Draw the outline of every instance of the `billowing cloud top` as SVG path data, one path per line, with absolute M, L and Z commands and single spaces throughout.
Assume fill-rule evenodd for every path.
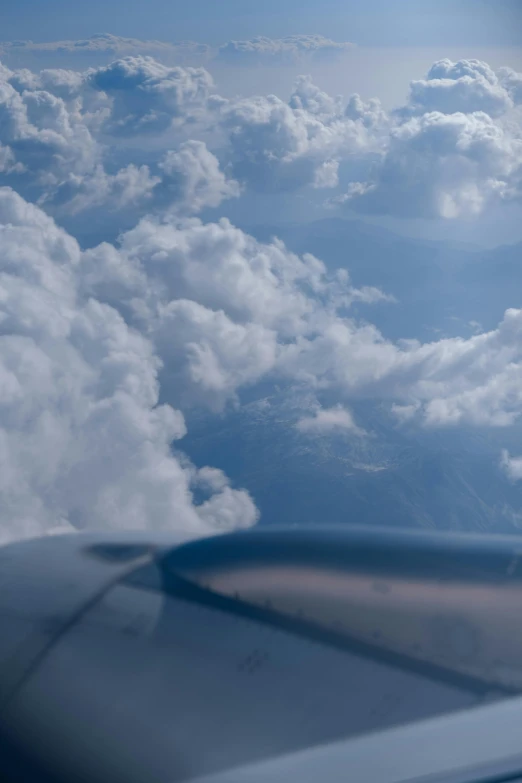
M 352 184 L 347 195 L 353 207 L 362 211 L 410 217 L 440 217 L 453 218 L 478 214 L 495 202 L 521 198 L 522 142 L 519 117 L 511 115 L 520 100 L 519 86 L 521 75 L 508 69 L 500 69 L 497 74 L 486 63 L 476 60 L 462 60 L 455 63 L 446 59 L 434 64 L 424 80 L 412 81 L 409 103 L 396 112 L 389 136 L 387 149 L 374 173 L 373 181 Z
M 191 121 L 204 106 L 212 85 L 210 74 L 203 68 L 166 67 L 150 57 L 137 56 L 123 58 L 107 66 L 94 70 L 87 78 L 87 82 L 93 89 L 102 91 L 113 100 L 109 131 L 114 134 L 133 135 L 144 133 L 157 133 L 166 130 L 175 122 L 179 124 Z
M 493 117 L 499 117 L 513 107 L 512 92 L 506 88 L 506 80 L 497 75 L 487 64 L 478 60 L 462 60 L 455 63 L 447 58 L 433 64 L 425 79 L 411 82 L 410 91 L 410 104 L 406 111 L 413 113 L 425 113 L 431 111 L 440 111 L 447 114 L 457 112 L 468 113 L 482 111 Z
M 81 296 L 81 254 L 77 243 L 39 209 L 26 203 L 10 189 L 0 189 L 0 309 L 2 329 L 0 340 L 0 492 L 3 500 L 0 515 L 0 540 L 41 533 L 66 526 L 73 528 L 166 528 L 189 530 L 196 534 L 255 521 L 255 509 L 247 494 L 230 489 L 226 478 L 201 506 L 194 505 L 191 494 L 200 480 L 198 472 L 187 460 L 181 461 L 170 454 L 170 443 L 186 432 L 182 414 L 168 405 L 158 405 L 160 362 L 150 341 L 130 327 L 115 309 L 95 299 Z

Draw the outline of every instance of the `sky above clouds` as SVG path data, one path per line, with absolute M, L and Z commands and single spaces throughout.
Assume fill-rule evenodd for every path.
M 41 533 L 90 528 L 184 529 L 196 535 L 254 525 L 260 516 L 254 495 L 208 459 L 195 465 L 183 449 L 188 423 L 196 410 L 218 420 L 271 387 L 295 402 L 296 418 L 290 428 L 309 442 L 338 435 L 363 445 L 379 437 L 356 413 L 361 400 L 386 412 L 390 427 L 415 431 L 471 429 L 509 431 L 522 418 L 522 311 L 515 295 L 503 302 L 495 323 L 424 337 L 412 322 L 400 340 L 386 332 L 380 312 L 399 310 L 410 295 L 408 278 L 392 293 L 384 280 L 365 279 L 364 265 L 352 280 L 350 245 L 341 264 L 333 265 L 306 247 L 296 253 L 273 232 L 262 240 L 249 230 L 248 222 L 291 224 L 326 216 L 371 227 L 388 220 L 406 234 L 486 234 L 489 223 L 505 220 L 516 240 L 522 214 L 522 65 L 512 24 L 518 12 L 515 3 L 499 2 L 494 24 L 491 3 L 468 3 L 395 3 L 338 4 L 288 3 L 266 2 L 256 15 L 242 2 L 216 4 L 147 4 L 147 24 L 142 4 L 129 3 L 123 16 L 114 4 L 90 4 L 89 13 L 54 0 L 44 6 L 24 1 L 3 20 L 0 82 L 0 542 Z M 440 47 L 449 29 L 448 48 L 493 47 L 497 54 L 490 63 L 478 56 L 441 56 L 420 68 L 418 55 L 405 56 L 408 47 Z M 382 72 L 387 47 L 395 47 L 409 73 L 405 84 L 390 96 Z M 521 458 L 507 441 L 492 457 L 507 482 L 518 484 Z M 367 94 L 369 80 L 349 65 L 360 49 L 370 69 L 373 47 L 382 48 L 373 63 L 373 81 L 383 86 L 382 94 Z M 344 89 L 332 90 L 318 76 L 328 71 Z M 297 34 L 291 12 L 299 13 L 300 26 L 322 32 Z M 289 89 L 258 89 L 266 79 Z M 100 22 L 113 33 L 92 37 Z
M 210 0 L 194 0 L 190 3 L 180 3 L 169 0 L 151 0 L 146 4 L 139 0 L 128 0 L 123 15 L 119 2 L 94 0 L 84 7 L 61 0 L 20 0 L 16 7 L 4 8 L 0 16 L 3 37 L 7 40 L 57 40 L 84 38 L 109 29 L 125 37 L 156 38 L 171 40 L 191 39 L 215 45 L 234 39 L 249 39 L 259 35 L 275 38 L 301 33 L 317 33 L 339 40 L 350 40 L 365 46 L 444 45 L 516 45 L 520 43 L 520 27 L 516 24 L 521 11 L 517 0 L 390 0 L 368 0 L 362 3 L 357 0 L 323 0 L 320 5 L 314 0 L 267 0 L 261 4 L 243 0 L 223 0 L 218 4 Z

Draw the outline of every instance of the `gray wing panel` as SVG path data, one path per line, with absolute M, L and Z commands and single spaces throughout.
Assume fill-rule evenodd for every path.
M 152 544 L 128 550 L 129 545 L 136 547 L 137 536 L 121 535 L 116 550 L 113 543 L 113 556 L 103 556 L 104 542 L 112 540 L 100 534 L 87 535 L 67 535 L 32 540 L 0 548 L 0 713 L 3 706 L 53 642 L 84 608 L 116 580 L 140 563 L 148 561 L 153 550 Z
M 179 781 L 344 737 L 476 703 L 476 694 L 294 635 L 260 622 L 135 586 L 119 584 L 110 589 L 61 639 L 10 705 L 6 718 L 17 739 L 28 743 L 32 750 L 48 758 L 77 780 L 124 783 Z
M 262 763 L 229 770 L 219 774 L 194 779 L 192 783 L 327 783 L 445 783 L 487 783 L 508 781 L 518 783 L 522 780 L 522 752 L 521 747 L 522 699 L 519 697 L 508 701 L 373 734 L 363 737 L 313 748 L 291 755 L 282 756 Z

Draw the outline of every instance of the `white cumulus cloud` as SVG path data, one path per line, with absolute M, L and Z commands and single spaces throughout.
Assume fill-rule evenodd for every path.
M 511 97 L 515 105 L 519 105 L 522 104 L 522 73 L 517 72 L 513 69 L 508 67 L 502 67 L 497 72 L 500 83 L 506 90 Z
M 65 525 L 74 528 L 159 528 L 188 530 L 196 534 L 250 524 L 256 519 L 255 507 L 247 494 L 222 483 L 199 508 L 192 500 L 192 488 L 198 480 L 198 469 L 177 460 L 170 451 L 171 442 L 185 435 L 183 414 L 167 405 L 158 405 L 158 374 L 161 364 L 149 340 L 128 326 L 117 310 L 92 298 L 81 297 L 78 287 L 81 254 L 77 243 L 37 208 L 28 204 L 9 189 L 0 189 L 0 427 L 0 536 L 3 541 L 42 533 Z
M 0 139 L 3 146 L 9 150 L 12 157 L 14 181 L 23 187 L 27 179 L 44 187 L 52 187 L 69 173 L 82 174 L 92 169 L 99 160 L 99 150 L 95 139 L 77 111 L 68 107 L 64 99 L 44 89 L 24 90 L 19 91 L 7 80 L 0 79 Z
M 519 123 L 511 117 L 514 106 L 521 101 L 519 90 L 522 76 L 507 68 L 495 72 L 488 64 L 478 60 L 461 60 L 457 62 L 445 59 L 435 63 L 423 80 L 411 81 L 409 103 L 395 112 L 385 150 L 369 181 L 352 183 L 344 199 L 356 210 L 407 217 L 432 217 L 454 218 L 478 215 L 494 203 L 521 198 L 522 136 Z M 349 104 L 348 113 L 352 116 L 354 110 Z
M 207 225 L 196 219 L 159 221 L 147 219 L 122 236 L 119 248 L 104 244 L 82 255 L 82 281 L 86 292 L 118 308 L 128 320 L 152 339 L 164 364 L 159 378 L 175 405 L 203 404 L 219 409 L 242 388 L 267 376 L 337 393 L 345 401 L 361 398 L 389 399 L 399 416 L 402 412 L 428 426 L 450 426 L 467 423 L 482 426 L 509 426 L 522 414 L 522 351 L 521 346 L 522 310 L 508 310 L 498 328 L 466 338 L 448 338 L 425 344 L 416 341 L 396 342 L 385 339 L 375 326 L 347 317 L 347 310 L 354 301 L 374 303 L 386 298 L 378 289 L 354 289 L 346 274 L 328 275 L 323 264 L 312 256 L 297 257 L 279 242 L 263 245 L 225 221 Z
M 164 366 L 160 374 L 162 385 L 179 405 L 204 404 L 219 409 L 243 387 L 254 383 L 266 375 L 284 373 L 286 355 L 300 336 L 316 334 L 337 318 L 337 310 L 348 308 L 355 301 L 370 304 L 389 299 L 381 290 L 371 287 L 355 288 L 344 270 L 332 275 L 328 273 L 323 263 L 311 255 L 297 256 L 276 240 L 268 244 L 260 243 L 224 219 L 217 223 L 204 224 L 200 219 L 175 219 L 171 217 L 163 220 L 148 218 L 120 237 L 119 248 L 106 243 L 83 254 L 82 280 L 86 292 L 116 307 L 133 323 L 153 339 Z
M 369 108 L 363 105 L 360 111 L 343 112 L 341 99 L 329 96 L 314 85 L 308 77 L 301 77 L 288 103 L 273 95 L 246 98 L 222 107 L 223 123 L 229 135 L 233 171 L 238 180 L 259 191 L 293 191 L 311 184 L 317 187 L 335 187 L 337 183 L 336 171 L 340 161 L 351 156 L 364 156 L 382 148 L 382 128 L 377 125 L 384 116 L 375 101 Z M 374 122 L 369 122 L 369 114 L 373 114 Z
M 446 114 L 439 112 L 430 112 L 410 119 L 392 130 L 387 151 L 373 181 L 352 184 L 349 194 L 351 205 L 357 210 L 408 217 L 438 217 L 451 218 L 478 215 L 493 202 L 516 198 L 519 194 L 520 169 L 522 165 L 522 139 L 514 135 L 484 112 Z
M 307 416 L 302 418 L 297 422 L 296 426 L 298 430 L 304 433 L 312 435 L 323 435 L 348 433 L 359 436 L 365 435 L 364 430 L 357 426 L 350 411 L 340 405 L 327 409 L 319 408 L 315 411 L 313 416 Z
M 385 339 L 372 324 L 356 324 L 353 320 L 336 317 L 326 321 L 321 334 L 301 337 L 286 349 L 280 371 L 288 377 L 297 378 L 317 388 L 334 390 L 345 400 L 362 398 L 389 399 L 399 417 L 414 419 L 426 426 L 445 427 L 463 424 L 503 427 L 512 425 L 522 414 L 522 310 L 507 310 L 497 329 L 467 338 L 448 338 L 430 343 L 411 341 L 395 343 Z
M 205 207 L 218 207 L 223 200 L 240 196 L 240 185 L 233 179 L 229 178 L 221 171 L 219 161 L 208 149 L 204 142 L 192 140 L 181 144 L 178 150 L 169 150 L 159 165 L 162 176 L 161 187 L 157 189 L 157 197 L 169 204 L 180 205 L 185 212 L 198 213 Z
M 129 56 L 94 70 L 89 75 L 89 86 L 106 94 L 112 99 L 112 109 L 104 127 L 105 131 L 114 135 L 131 136 L 160 133 L 167 130 L 173 125 L 182 125 L 196 120 L 205 110 L 213 83 L 210 74 L 203 68 L 166 66 L 148 56 Z
M 493 117 L 499 117 L 509 111 L 514 106 L 510 91 L 506 87 L 510 77 L 499 77 L 488 64 L 478 60 L 463 60 L 456 62 L 445 59 L 434 63 L 424 80 L 411 81 L 409 104 L 405 111 L 416 114 L 437 111 L 447 114 L 456 112 L 469 113 L 482 111 Z
M 0 184 L 9 185 L 25 196 L 37 201 L 57 217 L 89 212 L 91 221 L 102 211 L 112 213 L 125 211 L 128 219 L 138 220 L 145 210 L 163 211 L 174 210 L 186 214 L 196 213 L 205 207 L 217 207 L 224 199 L 239 196 L 239 185 L 221 171 L 219 161 L 201 140 L 184 141 L 169 138 L 165 154 L 153 163 L 137 165 L 133 160 L 133 150 L 129 151 L 129 161 L 118 169 L 113 162 L 114 148 L 105 136 L 106 131 L 113 128 L 114 108 L 108 95 L 93 88 L 93 80 L 101 71 L 79 72 L 45 69 L 38 74 L 4 69 L 0 74 Z M 159 68 L 177 97 L 170 111 L 179 118 L 185 107 L 190 115 L 192 103 L 181 106 L 187 96 L 177 79 L 184 74 L 190 82 L 190 70 Z M 150 121 L 153 115 L 161 128 L 163 121 L 152 107 L 156 98 L 145 111 Z M 139 72 L 136 90 L 140 94 L 143 73 Z M 156 88 L 146 78 L 145 93 Z
M 503 450 L 501 458 L 501 467 L 505 472 L 509 479 L 513 481 L 518 481 L 522 480 L 522 457 L 512 457 L 507 450 Z

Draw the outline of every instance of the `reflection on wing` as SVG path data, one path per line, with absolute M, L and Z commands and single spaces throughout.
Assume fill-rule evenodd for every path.
M 519 620 L 522 603 L 522 545 L 515 541 L 508 549 L 504 539 L 475 539 L 351 530 L 347 532 L 313 530 L 288 533 L 264 531 L 187 544 L 164 559 L 168 577 L 177 576 L 211 593 L 205 600 L 213 603 L 218 595 L 234 600 L 227 604 L 229 611 L 257 610 L 256 616 L 300 633 L 318 636 L 328 642 L 399 663 L 422 672 L 468 685 L 472 690 L 512 693 L 522 689 L 522 625 Z

